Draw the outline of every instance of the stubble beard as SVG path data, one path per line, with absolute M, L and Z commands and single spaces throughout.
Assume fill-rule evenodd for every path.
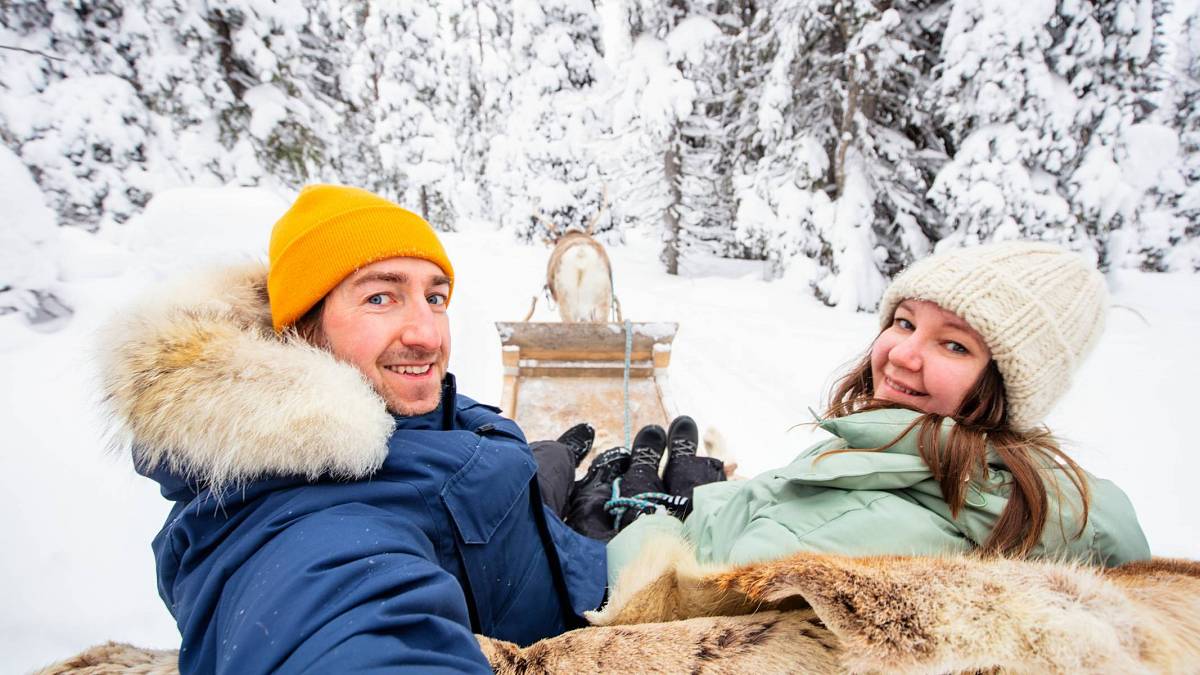
M 434 396 L 431 402 L 424 398 L 413 403 L 410 396 L 404 396 L 385 381 L 382 387 L 377 387 L 377 393 L 384 399 L 388 409 L 392 414 L 403 417 L 413 417 L 426 414 L 435 410 L 441 405 L 443 397 L 442 384 L 445 374 L 445 369 L 440 353 L 433 354 L 419 351 L 406 350 L 385 354 L 381 361 L 424 361 L 433 360 L 432 368 L 435 376 L 431 384 L 434 388 Z
M 411 404 L 404 401 L 395 396 L 390 392 L 378 392 L 387 404 L 388 410 L 393 414 L 402 417 L 413 417 L 423 415 L 431 412 L 435 410 L 441 405 L 442 399 L 442 389 L 439 382 L 438 384 L 436 400 L 432 404 L 424 403 L 419 403 Z

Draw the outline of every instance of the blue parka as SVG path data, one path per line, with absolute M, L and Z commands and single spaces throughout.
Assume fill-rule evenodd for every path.
M 441 408 L 420 417 L 396 418 L 383 466 L 364 479 L 264 477 L 215 493 L 196 487 L 167 464 L 138 469 L 160 483 L 163 495 L 176 503 L 152 547 L 157 561 L 159 592 L 177 621 L 182 637 L 180 668 L 183 673 L 356 672 L 410 669 L 415 672 L 491 672 L 472 633 L 525 644 L 583 625 L 580 614 L 602 604 L 605 575 L 605 547 L 570 530 L 540 503 L 533 457 L 519 428 L 492 408 L 455 393 L 453 376 L 446 377 Z

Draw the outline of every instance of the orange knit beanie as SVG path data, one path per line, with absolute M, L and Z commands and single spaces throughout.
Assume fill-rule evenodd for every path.
M 413 257 L 427 260 L 439 266 L 450 280 L 452 295 L 454 272 L 445 251 L 432 228 L 423 218 L 383 198 L 361 189 L 334 185 L 311 185 L 304 188 L 294 203 L 273 228 L 269 250 L 268 291 L 274 327 L 278 332 L 292 325 L 351 273 L 374 262 L 395 257 Z

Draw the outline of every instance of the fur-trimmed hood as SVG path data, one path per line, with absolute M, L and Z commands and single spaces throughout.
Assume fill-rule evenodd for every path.
M 100 358 L 103 394 L 119 445 L 131 442 L 136 466 L 146 475 L 165 468 L 172 475 L 195 485 L 217 489 L 270 476 L 334 476 L 348 478 L 364 477 L 380 467 L 388 454 L 387 442 L 396 424 L 383 402 L 360 372 L 287 332 L 278 335 L 272 328 L 266 285 L 266 265 L 250 264 L 195 275 L 173 284 L 111 321 L 101 336 Z

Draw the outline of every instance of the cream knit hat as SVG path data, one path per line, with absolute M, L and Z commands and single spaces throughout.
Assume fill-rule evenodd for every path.
M 1023 430 L 1038 424 L 1069 387 L 1071 376 L 1098 339 L 1103 329 L 1108 296 L 1103 276 L 1081 256 L 1053 244 L 1033 242 L 1006 242 L 949 250 L 918 261 L 896 277 L 885 292 L 879 308 L 881 327 L 890 326 L 896 306 L 905 299 L 927 300 L 955 313 L 981 334 L 990 349 L 1003 379 L 1007 398 L 1009 424 Z

